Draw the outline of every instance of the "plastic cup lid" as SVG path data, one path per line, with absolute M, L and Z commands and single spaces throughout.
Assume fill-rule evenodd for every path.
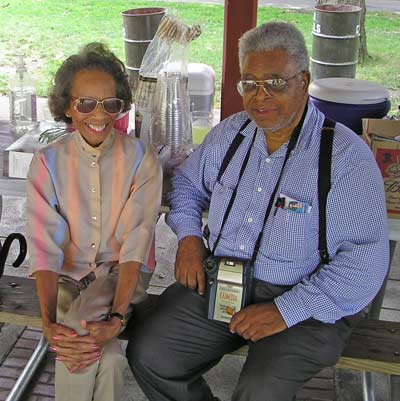
M 309 94 L 314 98 L 337 103 L 352 104 L 374 104 L 387 101 L 390 97 L 389 91 L 384 87 L 378 83 L 350 78 L 322 78 L 312 82 L 309 87 Z

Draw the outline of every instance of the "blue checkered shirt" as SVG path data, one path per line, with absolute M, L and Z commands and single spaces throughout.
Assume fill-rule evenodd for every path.
M 259 232 L 263 229 L 261 245 L 254 267 L 254 277 L 276 285 L 293 285 L 291 289 L 274 300 L 288 327 L 312 317 L 324 322 L 332 323 L 344 316 L 355 314 L 369 304 L 381 286 L 388 269 L 388 255 L 387 218 L 382 177 L 370 149 L 355 133 L 341 124 L 336 125 L 332 157 L 332 187 L 327 199 L 327 243 L 331 261 L 316 272 L 319 263 L 318 240 L 319 226 L 317 181 L 320 138 L 324 117 L 309 101 L 308 109 L 298 142 L 287 163 L 277 193 L 311 206 L 309 213 L 297 213 L 289 209 L 273 208 L 264 227 L 263 222 L 267 206 L 283 164 L 287 143 L 269 156 L 263 129 L 258 129 L 247 167 L 239 183 L 237 196 L 223 230 L 215 254 L 250 260 Z M 210 246 L 212 247 L 221 227 L 223 216 L 237 182 L 240 169 L 256 128 L 252 121 L 242 133 L 245 137 L 219 181 L 217 177 L 223 159 L 230 144 L 248 117 L 244 111 L 223 121 L 209 133 L 202 144 L 178 169 L 174 179 L 171 197 L 171 210 L 166 220 L 179 240 L 187 236 L 202 236 L 202 211 L 209 209 Z

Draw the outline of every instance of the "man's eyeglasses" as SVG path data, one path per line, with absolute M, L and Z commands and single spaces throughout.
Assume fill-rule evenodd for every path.
M 100 101 L 94 98 L 88 97 L 79 97 L 81 98 L 76 98 L 73 102 L 75 110 L 81 113 L 85 114 L 89 114 L 93 112 L 96 108 L 98 104 L 102 105 L 104 111 L 109 114 L 118 114 L 123 110 L 124 106 L 124 101 L 118 98 L 107 98 Z
M 237 85 L 237 89 L 240 95 L 249 94 L 255 92 L 255 94 L 260 86 L 264 91 L 267 95 L 272 96 L 275 94 L 278 94 L 286 90 L 289 81 L 293 79 L 303 72 L 301 71 L 289 78 L 285 79 L 281 78 L 274 78 L 263 80 L 240 80 Z

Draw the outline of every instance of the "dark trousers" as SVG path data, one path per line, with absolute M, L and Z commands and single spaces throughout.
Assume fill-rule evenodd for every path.
M 246 344 L 244 339 L 229 332 L 228 324 L 207 319 L 207 303 L 205 298 L 175 282 L 160 297 L 157 308 L 136 326 L 128 343 L 127 354 L 129 364 L 140 386 L 150 401 L 212 401 L 213 397 L 210 389 L 202 375 L 216 364 L 224 355 Z M 335 365 L 351 332 L 353 324 L 350 319 L 342 319 L 334 324 L 325 324 L 312 318 L 282 332 L 254 343 L 248 341 L 249 351 L 231 401 L 290 401 L 302 385 L 318 373 L 322 368 Z M 269 302 L 290 287 L 274 286 L 255 279 L 252 296 L 254 303 Z

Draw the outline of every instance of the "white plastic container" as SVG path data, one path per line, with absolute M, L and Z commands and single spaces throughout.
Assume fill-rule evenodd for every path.
M 200 63 L 188 63 L 188 87 L 190 99 L 190 111 L 205 111 L 212 112 L 214 103 L 215 83 L 215 73 L 211 66 Z

